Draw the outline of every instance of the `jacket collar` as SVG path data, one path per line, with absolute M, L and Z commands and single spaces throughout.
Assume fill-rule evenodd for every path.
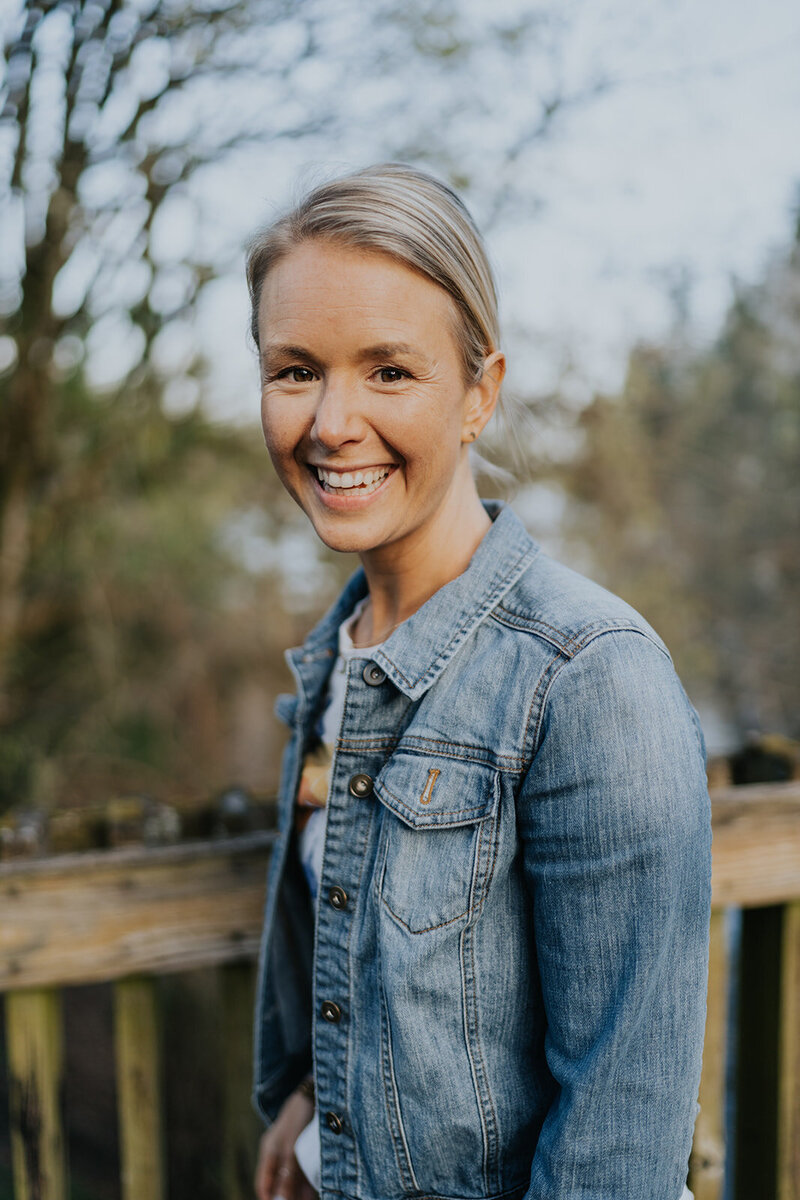
M 379 664 L 398 689 L 413 700 L 420 698 L 436 680 L 460 647 L 514 585 L 539 552 L 539 548 L 510 508 L 498 501 L 484 501 L 484 507 L 493 521 L 465 571 L 440 589 L 388 637 L 371 658 Z M 302 647 L 287 653 L 287 660 L 300 687 L 309 696 L 323 683 L 336 650 L 339 627 L 367 591 L 366 577 L 360 568 L 351 578 L 337 601 L 309 635 Z

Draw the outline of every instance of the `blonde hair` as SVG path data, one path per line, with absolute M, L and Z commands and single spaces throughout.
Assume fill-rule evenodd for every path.
M 251 334 L 259 348 L 258 316 L 262 285 L 269 270 L 296 246 L 311 239 L 329 239 L 350 246 L 381 251 L 422 274 L 448 292 L 454 302 L 458 316 L 455 333 L 461 351 L 466 383 L 472 383 L 481 377 L 484 358 L 499 347 L 499 331 L 496 288 L 484 245 L 468 210 L 454 191 L 427 173 L 407 165 L 392 162 L 379 164 L 337 178 L 313 189 L 300 203 L 258 234 L 249 245 L 246 272 L 251 304 Z

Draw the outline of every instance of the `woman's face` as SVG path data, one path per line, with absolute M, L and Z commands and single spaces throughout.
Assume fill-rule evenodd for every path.
M 432 531 L 446 509 L 455 511 L 461 489 L 473 487 L 466 455 L 467 444 L 488 419 L 485 383 L 468 388 L 463 381 L 461 357 L 454 332 L 455 305 L 445 290 L 383 253 L 310 240 L 295 248 L 271 270 L 264 281 L 259 310 L 262 386 L 262 422 L 267 447 L 284 486 L 307 514 L 321 539 L 334 549 L 361 552 L 392 546 L 399 554 L 414 536 Z

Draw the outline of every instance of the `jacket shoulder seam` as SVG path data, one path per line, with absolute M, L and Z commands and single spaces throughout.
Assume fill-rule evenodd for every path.
M 525 753 L 526 771 L 530 768 L 540 745 L 542 725 L 552 687 L 564 668 L 584 649 L 603 635 L 618 633 L 633 633 L 645 639 L 671 663 L 671 658 L 667 649 L 647 631 L 633 622 L 617 625 L 610 625 L 594 629 L 590 635 L 583 638 L 571 655 L 558 654 L 553 657 L 542 672 L 529 708 L 525 729 L 523 746 L 531 748 Z M 529 732 L 533 723 L 533 733 Z M 538 711 L 535 709 L 539 699 Z
M 511 629 L 538 636 L 555 647 L 568 659 L 573 657 L 582 649 L 597 637 L 609 632 L 635 632 L 647 638 L 663 652 L 663 648 L 641 624 L 632 618 L 601 618 L 588 622 L 572 633 L 533 615 L 524 615 L 510 610 L 500 604 L 493 610 L 492 615 L 497 622 Z

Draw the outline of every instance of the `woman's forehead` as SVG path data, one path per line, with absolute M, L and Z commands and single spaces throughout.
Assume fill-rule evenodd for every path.
M 259 316 L 262 350 L 268 342 L 274 345 L 293 344 L 301 334 L 358 337 L 365 351 L 372 344 L 414 345 L 444 336 L 452 339 L 456 304 L 443 288 L 386 253 L 327 242 L 304 242 L 279 260 L 265 277 L 260 299 Z

